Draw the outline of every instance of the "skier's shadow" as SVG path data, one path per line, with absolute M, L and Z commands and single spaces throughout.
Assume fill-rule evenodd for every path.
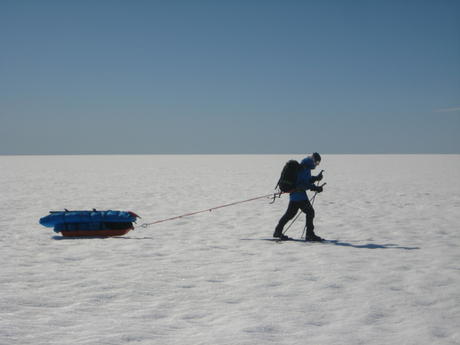
M 276 239 L 272 238 L 266 238 L 262 239 L 258 239 L 257 240 L 272 241 L 279 243 L 288 242 L 296 242 L 314 245 L 324 245 L 328 244 L 332 245 L 362 249 L 392 249 L 413 250 L 417 250 L 421 247 L 412 247 L 402 246 L 395 244 L 377 244 L 373 243 L 361 244 L 355 244 L 347 242 L 336 240 L 327 240 L 323 242 L 307 242 L 302 239 L 291 239 L 287 241 L 280 241 Z M 244 240 L 256 240 L 256 239 L 241 239 Z
M 421 248 L 419 247 L 412 247 L 400 246 L 396 244 L 376 244 L 372 243 L 362 244 L 354 244 L 346 242 L 338 241 L 330 241 L 330 243 L 339 246 L 356 248 L 363 249 L 394 249 L 413 250 L 417 250 Z

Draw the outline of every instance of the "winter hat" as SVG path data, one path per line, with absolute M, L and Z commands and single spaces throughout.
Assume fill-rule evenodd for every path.
M 320 161 L 321 163 L 321 157 L 319 153 L 315 152 L 312 155 L 314 161 L 319 163 Z

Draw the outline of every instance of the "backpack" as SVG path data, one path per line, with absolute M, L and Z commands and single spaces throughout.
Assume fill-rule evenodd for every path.
M 295 160 L 289 160 L 285 165 L 281 173 L 281 175 L 276 187 L 278 187 L 281 191 L 286 193 L 291 192 L 295 189 L 297 178 L 297 176 L 301 166 L 300 163 Z

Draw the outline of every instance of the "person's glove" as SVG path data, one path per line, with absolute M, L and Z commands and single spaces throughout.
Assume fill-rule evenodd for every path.
M 323 191 L 323 187 L 321 186 L 317 186 L 315 185 L 310 188 L 310 189 L 315 192 L 320 193 Z
M 310 180 L 313 183 L 319 181 L 321 181 L 323 178 L 323 171 L 322 171 L 316 176 L 312 176 Z
M 321 171 L 316 177 L 316 181 L 321 181 L 323 178 L 323 171 Z

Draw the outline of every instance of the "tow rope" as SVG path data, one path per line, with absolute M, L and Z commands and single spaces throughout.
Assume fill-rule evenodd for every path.
M 144 229 L 152 225 L 160 223 L 174 220 L 194 215 L 201 213 L 210 212 L 214 210 L 235 205 L 252 201 L 265 198 L 269 198 L 273 200 L 269 203 L 271 204 L 275 202 L 276 198 L 280 198 L 283 192 L 278 192 L 243 200 L 230 203 L 210 208 L 198 211 L 188 213 L 181 215 L 163 219 L 148 223 L 144 223 L 138 226 Z

